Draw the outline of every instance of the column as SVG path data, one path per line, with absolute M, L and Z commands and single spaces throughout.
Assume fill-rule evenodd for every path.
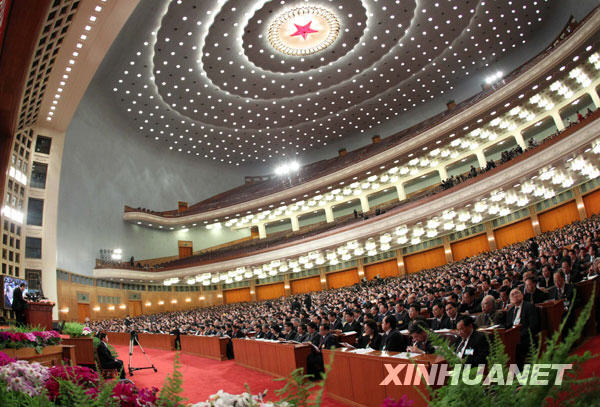
M 326 290 L 328 289 L 328 285 L 326 275 L 326 269 L 325 267 L 321 267 L 320 266 L 319 271 L 321 286 L 322 290 Z
M 514 137 L 518 145 L 524 150 L 527 148 L 523 137 L 521 133 L 522 132 L 518 132 L 514 134 Z
M 264 223 L 260 223 L 259 225 L 258 223 L 259 238 L 262 239 L 266 238 L 266 227 Z
M 253 277 L 250 281 L 250 293 L 252 303 L 257 301 L 256 290 L 256 279 L 254 278 Z
M 490 250 L 495 250 L 497 249 L 497 245 L 495 239 L 492 222 L 490 221 L 484 223 L 486 233 Z
M 294 215 L 293 215 L 291 216 L 290 216 L 292 228 L 292 231 L 298 231 L 299 229 L 299 224 L 298 217 Z
M 598 95 L 598 94 L 595 89 L 590 89 L 588 92 L 592 100 L 596 107 L 596 108 L 600 108 L 600 98 Z
M 289 275 L 289 273 L 285 273 L 287 274 L 284 274 L 284 295 L 286 296 L 290 296 L 291 294 L 291 285 Z
M 217 301 L 216 300 L 217 305 L 221 305 L 225 304 L 225 301 L 223 291 L 223 284 L 222 282 L 218 284 Z
M 396 251 L 396 255 L 399 273 L 400 276 L 404 276 L 406 275 L 406 271 L 403 259 L 402 249 L 397 249 Z
M 334 221 L 334 216 L 332 207 L 329 205 L 328 205 L 324 207 L 326 219 L 327 224 L 328 223 L 330 223 Z
M 440 180 L 442 181 L 448 179 L 448 176 L 446 168 L 443 166 L 441 166 L 437 168 L 438 174 L 439 172 Z
M 448 235 L 444 235 L 442 239 L 443 241 L 443 245 L 446 259 L 447 263 L 451 263 L 454 261 L 450 241 Z
M 370 208 L 367 195 L 362 195 L 361 197 L 360 195 L 360 200 L 361 206 L 363 213 L 367 213 L 370 209 Z
M 479 150 L 475 152 L 479 163 L 480 168 L 486 168 L 487 164 L 486 158 L 482 150 Z
M 535 205 L 532 205 L 528 207 L 530 212 L 530 217 L 532 224 L 533 229 L 536 236 L 540 235 L 542 233 L 540 228 L 539 221 L 535 207 Z
M 587 217 L 585 206 L 581 192 L 579 186 L 574 186 L 573 191 L 575 196 L 577 208 L 579 214 L 580 220 L 585 220 Z
M 397 183 L 399 184 L 395 184 L 395 185 L 397 192 L 399 201 L 402 201 L 406 199 L 406 195 L 404 187 L 402 183 Z
M 554 120 L 556 126 L 559 131 L 561 131 L 565 129 L 565 126 L 561 117 L 558 111 L 557 110 L 553 110 L 550 114 Z
M 366 276 L 365 275 L 364 271 L 363 258 L 361 257 L 357 259 L 357 270 L 359 279 L 361 279 Z

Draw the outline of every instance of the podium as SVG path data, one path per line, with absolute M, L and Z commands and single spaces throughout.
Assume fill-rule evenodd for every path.
M 54 303 L 36 302 L 27 302 L 27 307 L 25 311 L 26 322 L 30 327 L 39 326 L 47 330 L 52 330 L 52 308 L 54 307 Z

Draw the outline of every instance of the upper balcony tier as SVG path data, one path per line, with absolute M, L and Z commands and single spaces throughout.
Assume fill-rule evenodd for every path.
M 289 239 L 263 240 L 256 239 L 206 255 L 194 256 L 164 264 L 152 272 L 130 269 L 124 265 L 108 265 L 95 267 L 94 275 L 99 278 L 147 279 L 150 274 L 154 280 L 187 278 L 204 285 L 220 282 L 239 281 L 252 278 L 265 279 L 269 276 L 335 265 L 367 256 L 382 256 L 411 248 L 417 250 L 438 245 L 452 234 L 481 234 L 493 222 L 506 218 L 515 219 L 535 213 L 535 206 L 561 196 L 573 196 L 574 187 L 592 182 L 597 184 L 600 173 L 598 166 L 600 151 L 600 109 L 570 126 L 563 132 L 545 140 L 542 144 L 497 167 L 446 190 L 408 202 L 403 202 L 379 216 L 347 224 L 336 224 L 335 228 L 317 231 L 306 235 L 298 234 Z
M 401 202 L 416 190 L 415 185 L 423 179 L 434 178 L 433 185 L 465 170 L 461 163 L 473 163 L 478 167 L 485 168 L 489 160 L 497 160 L 506 146 L 513 145 L 526 149 L 530 138 L 544 137 L 535 134 L 536 128 L 549 128 L 549 132 L 561 131 L 577 116 L 573 104 L 586 98 L 591 106 L 599 106 L 598 87 L 600 80 L 597 46 L 600 35 L 600 10 L 597 9 L 576 27 L 568 26 L 563 34 L 539 55 L 488 89 L 454 108 L 373 144 L 351 152 L 343 156 L 321 161 L 302 167 L 297 176 L 268 180 L 238 187 L 193 205 L 182 211 L 155 212 L 140 208 L 125 207 L 124 220 L 157 229 L 189 228 L 214 225 L 241 228 L 257 226 L 261 237 L 266 237 L 268 225 L 285 220 L 290 221 L 292 232 L 300 228 L 300 219 L 318 209 L 325 212 L 327 222 L 334 222 L 334 209 L 359 199 L 361 212 L 369 212 L 372 204 L 369 199 L 392 189 Z

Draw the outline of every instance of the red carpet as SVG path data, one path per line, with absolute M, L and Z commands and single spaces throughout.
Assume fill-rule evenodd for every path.
M 209 396 L 221 389 L 228 393 L 239 394 L 246 391 L 245 384 L 249 386 L 252 393 L 256 394 L 268 390 L 267 399 L 276 398 L 273 391 L 284 386 L 281 381 L 274 381 L 272 376 L 236 365 L 234 361 L 217 361 L 209 359 L 185 354 L 181 354 L 180 361 L 182 365 L 181 372 L 183 376 L 183 396 L 193 403 L 207 400 Z M 162 388 L 166 375 L 172 373 L 175 352 L 144 348 L 151 361 L 158 370 L 156 374 L 152 369 L 136 371 L 133 376 L 129 377 L 138 387 L 154 387 Z M 135 348 L 131 366 L 138 367 L 148 366 L 148 362 L 140 350 Z M 127 368 L 128 361 L 128 348 L 124 346 L 114 346 Z M 346 405 L 326 397 L 321 406 L 328 407 L 340 407 Z

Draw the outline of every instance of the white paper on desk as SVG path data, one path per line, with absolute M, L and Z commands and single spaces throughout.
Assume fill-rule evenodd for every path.
M 408 329 L 404 329 L 406 330 L 401 330 L 400 333 L 404 335 L 408 335 L 409 333 Z
M 360 348 L 358 349 L 354 349 L 349 351 L 349 352 L 359 354 L 364 354 L 372 352 L 373 350 L 369 348 Z
M 443 328 L 445 329 L 439 329 L 434 331 L 434 332 L 439 333 L 447 333 L 451 332 L 451 329 Z
M 355 331 L 346 331 L 348 332 L 343 332 L 342 335 L 350 335 L 357 334 L 357 332 Z
M 493 325 L 485 328 L 481 328 L 481 330 L 491 330 L 501 328 L 501 325 L 497 324 L 495 325 Z
M 421 355 L 418 353 L 407 352 L 403 352 L 396 355 L 391 356 L 391 357 L 396 358 L 407 359 L 411 359 L 415 357 Z

